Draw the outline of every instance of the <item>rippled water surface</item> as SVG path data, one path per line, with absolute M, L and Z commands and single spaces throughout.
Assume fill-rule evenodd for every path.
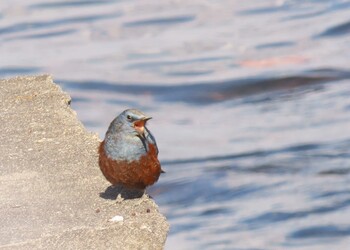
M 154 117 L 149 126 L 157 138 L 160 149 L 160 159 L 167 173 L 149 190 L 172 225 L 165 249 L 349 249 L 350 243 L 350 31 L 350 1 L 335 0 L 311 1 L 294 0 L 208 1 L 181 1 L 45 0 L 5 0 L 0 2 L 0 74 L 1 78 L 19 75 L 50 73 L 63 89 L 71 94 L 73 108 L 88 129 L 99 133 L 102 138 L 109 123 L 119 112 L 128 107 L 135 107 Z

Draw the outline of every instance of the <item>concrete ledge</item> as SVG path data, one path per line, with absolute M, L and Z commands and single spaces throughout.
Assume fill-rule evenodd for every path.
M 36 77 L 21 77 L 0 81 L 0 170 L 0 222 L 0 249 L 163 249 L 169 227 L 164 216 L 159 213 L 157 205 L 151 199 L 134 199 L 121 202 L 100 197 L 109 185 L 100 172 L 98 165 L 97 147 L 99 142 L 97 135 L 89 133 L 77 119 L 74 111 L 69 107 L 70 97 L 54 84 L 50 76 L 45 75 Z M 117 215 L 123 216 L 124 222 L 112 222 L 108 220 Z

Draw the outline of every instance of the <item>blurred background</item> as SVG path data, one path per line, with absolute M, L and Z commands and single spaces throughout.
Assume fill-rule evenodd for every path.
M 98 133 L 102 139 L 110 121 L 124 109 L 132 107 L 140 109 L 153 118 L 148 126 L 156 137 L 160 150 L 159 156 L 166 173 L 149 191 L 172 226 L 165 249 L 349 249 L 350 239 L 350 0 L 251 0 L 247 1 L 177 0 L 160 1 L 86 0 L 1 0 L 0 5 L 0 78 L 7 78 L 20 75 L 51 74 L 56 82 L 72 96 L 72 106 L 87 129 Z

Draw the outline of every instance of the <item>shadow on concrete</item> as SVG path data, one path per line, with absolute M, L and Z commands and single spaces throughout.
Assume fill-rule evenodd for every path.
M 140 198 L 143 196 L 144 192 L 144 190 L 132 189 L 127 188 L 120 185 L 112 186 L 107 187 L 105 191 L 100 193 L 100 197 L 106 199 L 112 200 L 116 200 L 119 194 L 120 194 L 123 199 L 133 199 Z

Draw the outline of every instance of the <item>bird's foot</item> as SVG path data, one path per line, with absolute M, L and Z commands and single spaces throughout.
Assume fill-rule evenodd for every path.
M 124 199 L 121 195 L 120 193 L 119 193 L 116 199 L 116 203 L 120 203 L 124 201 Z

